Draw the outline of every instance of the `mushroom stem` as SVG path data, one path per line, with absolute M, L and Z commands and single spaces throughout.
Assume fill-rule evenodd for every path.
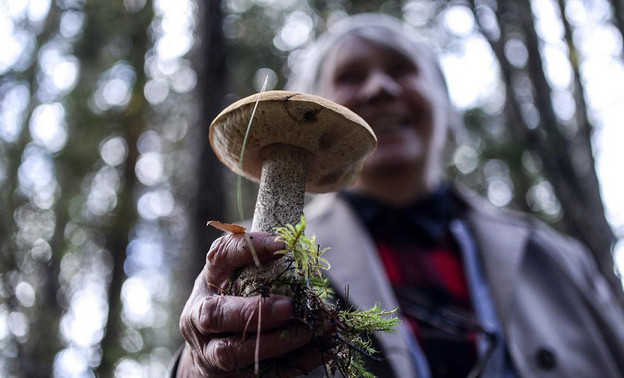
M 308 152 L 301 148 L 284 144 L 273 144 L 264 148 L 263 153 L 264 158 L 259 188 L 251 230 L 258 231 L 274 232 L 275 228 L 290 224 L 294 225 L 298 223 L 303 210 L 306 181 L 306 172 Z

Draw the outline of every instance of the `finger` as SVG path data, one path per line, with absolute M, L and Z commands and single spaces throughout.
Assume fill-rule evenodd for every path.
M 254 252 L 261 263 L 270 261 L 281 257 L 281 255 L 276 255 L 275 252 L 284 249 L 285 245 L 274 236 L 268 233 L 262 232 L 254 232 L 246 234 L 230 234 L 219 238 L 215 240 L 206 256 L 206 279 L 209 283 L 220 286 L 229 280 L 233 272 L 241 267 L 254 263 Z
M 203 354 L 207 366 L 212 366 L 225 371 L 234 371 L 245 368 L 255 362 L 256 340 L 256 334 L 244 338 L 240 335 L 213 339 L 207 344 Z M 282 328 L 260 333 L 259 360 L 280 356 L 284 354 L 300 348 L 310 341 L 312 336 L 309 328 L 300 324 L 292 328 L 284 329 Z
M 240 333 L 245 331 L 256 332 L 259 316 L 261 316 L 261 329 L 268 330 L 284 325 L 290 320 L 293 311 L 290 299 L 286 297 L 274 295 L 267 298 L 258 297 L 213 296 L 207 297 L 197 303 L 195 308 L 191 310 L 191 320 L 195 329 L 201 334 L 206 335 L 216 333 L 233 332 Z

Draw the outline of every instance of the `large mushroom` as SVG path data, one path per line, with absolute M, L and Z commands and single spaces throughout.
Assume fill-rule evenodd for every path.
M 353 182 L 361 169 L 364 158 L 370 154 L 376 146 L 375 134 L 363 119 L 345 107 L 318 96 L 284 91 L 268 91 L 241 99 L 224 109 L 211 124 L 209 135 L 211 146 L 222 163 L 236 173 L 260 183 L 251 230 L 273 232 L 276 227 L 298 223 L 303 210 L 305 192 L 321 193 L 339 190 Z M 249 132 L 247 127 L 256 102 L 257 107 Z M 248 131 L 247 142 L 243 152 L 243 141 Z M 244 157 L 240 165 L 241 152 Z

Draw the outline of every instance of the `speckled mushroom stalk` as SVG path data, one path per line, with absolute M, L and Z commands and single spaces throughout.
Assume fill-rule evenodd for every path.
M 289 145 L 279 143 L 265 147 L 263 153 L 264 158 L 251 231 L 273 232 L 275 228 L 288 224 L 294 224 L 298 223 L 303 210 L 305 193 L 308 152 L 303 149 Z
M 288 224 L 297 224 L 303 211 L 305 193 L 308 153 L 303 149 L 293 146 L 279 143 L 265 147 L 262 154 L 264 157 L 251 230 L 256 231 L 274 232 L 275 228 Z M 279 259 L 258 267 L 251 266 L 241 271 L 239 277 L 242 283 L 241 290 L 244 295 L 254 294 L 258 290 L 257 285 L 264 282 L 269 282 L 281 275 L 288 269 L 289 263 L 287 259 Z M 278 292 L 277 294 L 287 295 L 287 292 Z

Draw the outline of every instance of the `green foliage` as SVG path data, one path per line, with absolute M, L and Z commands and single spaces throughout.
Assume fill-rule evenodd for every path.
M 329 248 L 319 248 L 315 236 L 309 237 L 305 235 L 306 220 L 303 214 L 298 225 L 288 225 L 276 229 L 276 234 L 286 245 L 286 249 L 280 253 L 285 254 L 285 259 L 292 259 L 291 274 L 283 274 L 275 280 L 282 282 L 276 286 L 293 288 L 290 294 L 293 299 L 294 316 L 315 331 L 316 336 L 312 343 L 317 345 L 330 358 L 327 367 L 330 372 L 338 371 L 346 377 L 369 377 L 373 376 L 366 368 L 366 358 L 371 357 L 378 352 L 372 347 L 371 337 L 374 332 L 394 332 L 399 320 L 392 315 L 396 310 L 384 312 L 377 303 L 372 309 L 362 311 L 351 308 L 339 311 L 337 304 L 331 301 L 332 293 L 328 280 L 323 277 L 323 272 L 331 267 L 322 256 Z
M 352 309 L 340 311 L 339 316 L 348 328 L 352 331 L 357 333 L 364 332 L 397 332 L 394 328 L 397 324 L 397 318 L 384 318 L 393 314 L 397 310 L 387 311 L 381 309 L 380 304 L 376 303 L 374 307 L 366 311 L 357 311 Z
M 306 225 L 305 217 L 302 214 L 300 222 L 296 225 L 287 225 L 276 230 L 277 236 L 286 243 L 287 249 L 281 252 L 283 254 L 290 252 L 293 258 L 296 272 L 302 275 L 307 285 L 310 286 L 310 277 L 319 278 L 322 276 L 322 270 L 328 270 L 330 267 L 328 261 L 321 257 L 329 248 L 320 249 L 317 244 L 315 236 L 307 237 L 304 233 Z

